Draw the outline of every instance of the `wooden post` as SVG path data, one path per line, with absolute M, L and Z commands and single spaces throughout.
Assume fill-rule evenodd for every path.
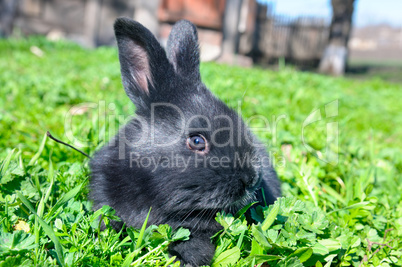
M 226 4 L 223 22 L 223 42 L 222 46 L 223 50 L 223 54 L 233 54 L 237 53 L 238 47 L 239 35 L 238 28 L 240 16 L 240 12 L 242 4 L 242 0 L 231 0 L 227 1 L 226 0 Z
M 85 28 L 84 32 L 85 36 L 85 45 L 89 47 L 94 47 L 97 45 L 98 27 L 98 16 L 100 16 L 100 0 L 88 0 L 86 1 L 85 10 L 85 19 L 84 17 L 85 24 Z

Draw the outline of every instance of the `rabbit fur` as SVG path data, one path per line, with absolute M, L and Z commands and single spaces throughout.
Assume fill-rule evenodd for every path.
M 196 27 L 189 21 L 183 20 L 176 23 L 169 36 L 166 52 L 149 30 L 139 23 L 127 18 L 120 18 L 115 21 L 114 28 L 118 47 L 123 87 L 136 108 L 136 114 L 118 133 L 113 139 L 96 153 L 90 163 L 91 170 L 90 195 L 94 203 L 94 210 L 108 205 L 115 209 L 116 213 L 128 226 L 140 228 L 152 206 L 148 224 L 168 224 L 174 228 L 183 227 L 187 228 L 192 232 L 189 240 L 170 244 L 169 253 L 176 256 L 185 266 L 197 266 L 210 264 L 215 248 L 210 239 L 221 228 L 215 220 L 215 216 L 218 211 L 235 212 L 251 202 L 258 201 L 261 205 L 272 204 L 280 194 L 280 185 L 265 148 L 261 144 L 247 127 L 239 115 L 212 94 L 201 81 L 199 47 Z M 195 150 L 188 143 L 193 135 L 197 142 L 204 143 L 205 149 Z M 248 164 L 251 158 L 268 159 L 265 164 Z M 216 164 L 212 159 L 224 159 L 225 164 Z

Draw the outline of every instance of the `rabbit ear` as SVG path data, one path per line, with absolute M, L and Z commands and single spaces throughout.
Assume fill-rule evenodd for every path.
M 155 91 L 164 88 L 163 83 L 169 80 L 169 74 L 174 73 L 163 49 L 151 32 L 139 23 L 127 18 L 118 18 L 114 25 L 114 29 L 119 52 L 119 57 L 121 68 L 122 81 L 127 94 L 137 108 L 149 108 L 153 98 L 159 93 Z
M 167 52 L 169 61 L 171 62 L 177 74 L 190 79 L 196 80 L 200 80 L 200 73 L 199 71 L 200 61 L 198 39 L 197 30 L 195 26 L 190 22 L 186 20 L 181 20 L 174 25 L 168 39 L 167 46 Z

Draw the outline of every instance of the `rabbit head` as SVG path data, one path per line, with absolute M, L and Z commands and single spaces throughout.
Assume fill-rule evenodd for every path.
M 96 209 L 104 205 L 110 205 L 128 226 L 141 227 L 150 208 L 152 207 L 149 224 L 169 223 L 172 227 L 185 227 L 191 229 L 192 235 L 190 241 L 174 244 L 170 249 L 171 253 L 178 256 L 183 262 L 195 265 L 208 264 L 213 255 L 214 248 L 208 238 L 221 228 L 214 220 L 217 211 L 233 212 L 253 201 L 270 204 L 280 195 L 279 184 L 264 147 L 259 143 L 246 126 L 240 116 L 212 94 L 202 82 L 199 69 L 200 61 L 197 32 L 195 26 L 187 21 L 179 21 L 174 26 L 168 40 L 166 52 L 151 33 L 139 23 L 126 18 L 121 18 L 116 20 L 114 28 L 118 46 L 123 86 L 128 96 L 136 106 L 136 115 L 110 142 L 97 152 L 91 162 L 92 177 L 91 182 L 91 195 Z M 252 160 L 260 160 L 259 164 L 252 164 Z

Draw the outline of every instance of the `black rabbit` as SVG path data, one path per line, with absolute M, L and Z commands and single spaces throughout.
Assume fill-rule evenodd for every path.
M 166 53 L 150 31 L 139 23 L 126 18 L 118 18 L 115 23 L 114 28 L 118 46 L 123 85 L 127 94 L 136 107 L 136 115 L 109 143 L 96 153 L 90 164 L 92 170 L 91 193 L 95 208 L 108 205 L 114 208 L 118 216 L 129 226 L 140 227 L 143 223 L 150 208 L 149 224 L 168 224 L 175 228 L 184 227 L 191 231 L 191 238 L 187 241 L 174 243 L 169 248 L 170 255 L 176 255 L 183 264 L 195 266 L 210 264 L 215 248 L 211 242 L 210 237 L 221 229 L 214 219 L 217 211 L 235 212 L 244 206 L 254 201 L 258 201 L 262 204 L 272 204 L 280 194 L 280 185 L 264 147 L 259 143 L 236 113 L 213 95 L 201 81 L 199 69 L 200 62 L 197 32 L 195 26 L 188 21 L 179 21 L 174 26 L 168 40 Z

